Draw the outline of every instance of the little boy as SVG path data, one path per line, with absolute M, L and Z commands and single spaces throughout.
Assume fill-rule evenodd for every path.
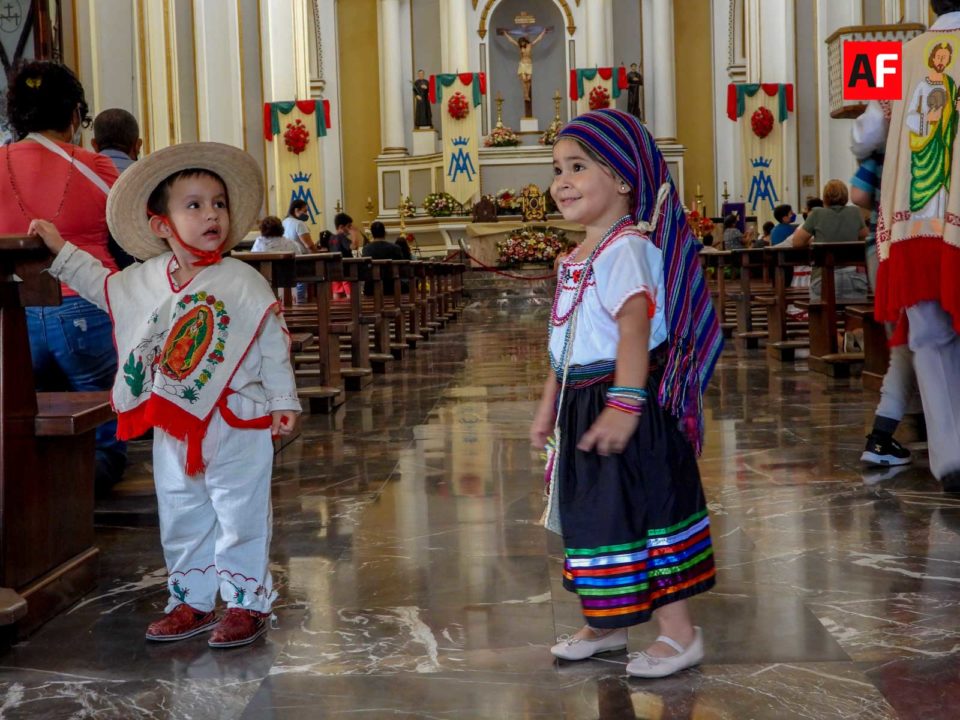
M 146 638 L 155 641 L 178 641 L 212 629 L 209 646 L 221 648 L 250 644 L 264 633 L 275 597 L 268 562 L 272 520 L 270 485 L 273 457 L 272 435 L 291 433 L 300 408 L 289 358 L 287 331 L 271 288 L 256 271 L 238 260 L 221 256 L 241 240 L 261 209 L 263 178 L 254 159 L 242 150 L 216 143 L 197 143 L 164 148 L 133 165 L 112 188 L 106 208 L 110 233 L 126 251 L 143 262 L 112 274 L 93 257 L 63 240 L 53 223 L 34 219 L 29 232 L 41 236 L 56 258 L 49 271 L 111 314 L 120 363 L 111 401 L 118 416 L 118 438 L 129 439 L 154 428 L 153 460 L 162 540 L 170 593 L 164 617 L 148 626 Z M 220 620 L 214 611 L 218 590 L 228 609 Z

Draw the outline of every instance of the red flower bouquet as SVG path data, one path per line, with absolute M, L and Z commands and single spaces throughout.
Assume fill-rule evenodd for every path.
M 598 85 L 593 88 L 589 94 L 589 106 L 590 110 L 596 110 L 610 107 L 610 94 L 605 87 Z
M 299 118 L 293 123 L 288 123 L 283 136 L 287 149 L 294 154 L 298 155 L 304 151 L 309 141 L 309 132 Z
M 447 104 L 447 110 L 451 117 L 456 120 L 463 120 L 468 116 L 470 109 L 469 100 L 460 92 L 455 92 L 450 98 Z
M 751 126 L 755 135 L 762 139 L 766 137 L 772 131 L 774 120 L 772 113 L 766 107 L 760 107 L 751 115 Z

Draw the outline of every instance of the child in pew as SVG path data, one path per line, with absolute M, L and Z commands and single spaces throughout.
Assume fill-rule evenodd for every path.
M 34 219 L 29 231 L 40 236 L 56 257 L 49 272 L 74 286 L 82 296 L 110 312 L 121 365 L 111 395 L 118 418 L 118 437 L 133 438 L 154 427 L 153 459 L 163 548 L 167 567 L 169 596 L 164 617 L 148 626 L 146 638 L 155 641 L 175 641 L 213 630 L 208 645 L 219 648 L 248 645 L 264 633 L 276 594 L 268 567 L 272 522 L 270 494 L 274 436 L 292 432 L 300 407 L 288 352 L 288 334 L 272 289 L 253 268 L 224 254 L 240 241 L 261 207 L 263 188 L 260 170 L 250 154 L 218 142 L 174 146 L 153 153 L 129 168 L 109 193 L 107 222 L 119 245 L 142 262 L 112 273 L 91 255 L 64 241 L 53 223 Z M 220 620 L 214 611 L 218 592 L 228 609 Z
M 553 147 L 554 175 L 551 193 L 565 219 L 582 224 L 587 232 L 581 245 L 561 264 L 549 331 L 551 368 L 530 433 L 531 444 L 542 449 L 552 433 L 556 448 L 548 465 L 550 480 L 545 525 L 562 536 L 565 548 L 564 587 L 578 594 L 586 624 L 573 637 L 560 639 L 550 652 L 563 660 L 578 660 L 627 647 L 627 627 L 657 619 L 661 636 L 627 665 L 627 673 L 639 677 L 662 677 L 698 664 L 703 658 L 702 632 L 691 621 L 686 599 L 713 587 L 715 574 L 707 508 L 695 458 L 702 441 L 701 397 L 723 343 L 697 254 L 700 248 L 689 227 L 665 162 L 649 133 L 633 116 L 611 109 L 582 114 L 562 129 Z

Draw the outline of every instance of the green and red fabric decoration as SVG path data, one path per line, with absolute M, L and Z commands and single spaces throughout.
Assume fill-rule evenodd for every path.
M 752 130 L 756 136 L 762 139 L 769 135 L 773 128 L 774 122 L 773 114 L 765 107 L 760 107 L 751 115 L 751 124 Z
M 570 71 L 570 99 L 576 101 L 585 95 L 585 82 L 594 80 L 599 75 L 602 80 L 611 80 L 612 95 L 614 99 L 619 98 L 621 91 L 628 87 L 626 69 L 623 65 L 617 68 L 610 67 L 574 69 Z
M 770 83 L 753 84 L 747 83 L 730 83 L 727 90 L 727 116 L 733 121 L 737 121 L 746 111 L 746 97 L 752 97 L 761 90 L 770 97 L 776 96 L 778 101 L 777 121 L 782 122 L 786 120 L 789 113 L 794 111 L 794 88 L 792 84 Z
M 429 99 L 431 103 L 441 102 L 443 93 L 443 88 L 451 86 L 459 79 L 462 84 L 471 87 L 473 107 L 480 105 L 482 96 L 486 94 L 486 78 L 485 73 L 471 73 L 451 73 L 431 75 L 429 79 Z
M 469 115 L 470 109 L 470 104 L 466 97 L 459 91 L 453 94 L 449 99 L 447 103 L 447 111 L 454 120 L 463 120 Z
M 291 101 L 264 103 L 263 116 L 263 123 L 264 137 L 268 142 L 281 133 L 281 126 L 280 115 L 287 115 L 292 112 L 295 107 L 305 115 L 314 115 L 316 119 L 315 133 L 317 137 L 325 137 L 331 125 L 330 118 L 330 104 L 328 100 L 306 100 L 304 101 Z M 288 132 L 291 126 L 287 124 Z M 286 131 L 284 137 L 286 141 Z
M 591 91 L 589 95 L 589 106 L 590 110 L 597 110 L 607 108 L 610 106 L 610 94 L 605 87 L 601 85 L 596 85 Z

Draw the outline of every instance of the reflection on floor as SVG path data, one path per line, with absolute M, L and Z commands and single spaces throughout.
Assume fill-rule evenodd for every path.
M 274 574 L 282 589 L 275 626 L 266 641 L 243 650 L 211 652 L 202 637 L 171 645 L 150 645 L 142 640 L 145 627 L 164 607 L 164 575 L 156 528 L 99 528 L 103 575 L 97 592 L 0 657 L 0 718 L 19 718 L 516 718 L 587 719 L 956 718 L 960 702 L 960 502 L 943 496 L 927 471 L 922 449 L 915 466 L 886 474 L 864 475 L 857 461 L 876 396 L 862 392 L 857 380 L 835 380 L 806 372 L 805 362 L 774 366 L 756 351 L 739 357 L 728 347 L 707 400 L 709 436 L 701 466 L 710 502 L 720 572 L 718 589 L 693 601 L 708 644 L 704 667 L 661 681 L 627 680 L 625 653 L 575 664 L 554 664 L 547 650 L 557 636 L 579 626 L 578 605 L 559 585 L 559 544 L 534 523 L 540 512 L 541 462 L 525 439 L 544 371 L 545 310 L 476 308 L 363 393 L 353 395 L 337 417 L 307 417 L 302 437 L 280 456 L 275 479 Z M 655 632 L 651 626 L 631 632 L 631 650 L 641 649 Z

